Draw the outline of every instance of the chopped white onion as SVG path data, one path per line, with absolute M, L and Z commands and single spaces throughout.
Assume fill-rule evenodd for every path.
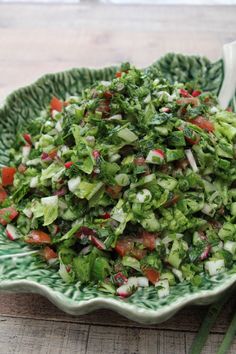
M 158 280 L 160 281 L 156 282 L 155 287 L 158 287 L 158 290 L 157 290 L 159 298 L 165 297 L 165 296 L 169 295 L 170 290 L 169 289 L 169 284 L 168 280 L 164 279 L 162 280 Z
M 149 282 L 148 278 L 144 277 L 137 277 L 138 285 L 140 287 L 147 287 L 149 286 Z
M 81 179 L 78 175 L 78 177 L 73 178 L 68 181 L 68 187 L 69 189 L 72 193 L 76 191 L 79 186 L 79 185 L 81 181 Z
M 198 168 L 194 157 L 192 151 L 190 149 L 186 149 L 185 152 L 185 153 L 190 165 L 194 172 L 198 172 Z
M 225 267 L 225 264 L 223 259 L 216 259 L 218 260 L 214 260 L 205 262 L 205 268 L 209 273 L 212 277 L 213 276 L 220 273 L 224 271 Z

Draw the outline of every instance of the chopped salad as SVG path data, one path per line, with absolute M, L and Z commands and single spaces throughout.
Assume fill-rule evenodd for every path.
M 18 239 L 39 250 L 40 255 L 50 267 L 57 268 L 62 280 L 68 283 L 97 286 L 100 290 L 123 297 L 131 296 L 139 287 L 155 286 L 159 297 L 167 296 L 172 285 L 185 281 L 199 287 L 205 276 L 213 276 L 233 266 L 236 256 L 236 114 L 220 108 L 216 97 L 208 92 L 204 92 L 194 83 L 169 83 L 155 70 L 139 70 L 124 63 L 111 81 L 102 81 L 86 89 L 79 96 L 67 97 L 65 101 L 53 96 L 49 107 L 31 121 L 17 136 L 14 147 L 9 151 L 11 164 L 1 168 L 0 192 L 0 222 L 5 228 L 7 237 L 14 241 Z

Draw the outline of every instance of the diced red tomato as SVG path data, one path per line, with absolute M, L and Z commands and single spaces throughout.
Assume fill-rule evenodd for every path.
M 142 236 L 143 244 L 144 248 L 146 248 L 152 251 L 153 250 L 155 249 L 156 245 L 156 235 L 147 231 L 143 231 Z
M 88 227 L 84 226 L 81 226 L 79 230 L 77 231 L 76 235 L 79 239 L 80 238 L 84 236 L 92 236 L 96 234 L 96 232 L 92 229 Z
M 144 274 L 153 285 L 154 285 L 159 281 L 160 277 L 160 273 L 155 269 L 151 267 L 144 267 L 142 270 Z
M 194 90 L 192 93 L 193 98 L 194 97 L 198 97 L 201 93 L 202 92 L 198 90 Z
M 64 103 L 62 101 L 55 97 L 54 97 L 51 99 L 50 106 L 51 111 L 55 110 L 59 112 L 61 112 L 63 108 Z
M 195 118 L 190 120 L 191 123 L 201 128 L 202 129 L 207 131 L 208 132 L 212 132 L 214 131 L 214 127 L 213 123 L 209 121 L 205 118 L 201 116 L 199 116 Z
M 101 216 L 102 219 L 106 219 L 105 220 L 110 218 L 111 217 L 110 213 L 107 212 L 102 215 Z
M 115 247 L 115 251 L 122 257 L 123 257 L 131 252 L 131 251 L 134 247 L 134 242 L 129 240 L 121 239 L 123 240 L 118 240 Z
M 51 244 L 51 237 L 46 233 L 40 230 L 32 230 L 27 236 L 25 239 L 25 242 L 32 244 Z
M 46 246 L 43 251 L 43 255 L 46 260 L 49 261 L 49 260 L 58 258 L 58 256 L 56 252 L 52 249 L 50 247 Z
M 122 76 L 122 72 L 116 72 L 116 75 L 115 73 L 116 78 L 120 78 Z
M 139 260 L 143 259 L 146 255 L 147 254 L 147 250 L 137 248 L 133 248 L 130 252 L 130 255 Z
M 6 208 L 0 209 L 0 224 L 2 224 L 4 226 L 11 222 L 14 219 L 18 216 L 18 214 L 17 210 L 13 207 L 8 207 Z
M 16 172 L 16 168 L 12 167 L 3 167 L 2 170 L 2 186 L 4 186 L 4 187 L 9 185 L 13 185 L 14 180 L 14 176 Z
M 23 133 L 23 137 L 26 142 L 30 145 L 32 145 L 31 136 L 30 134 L 25 133 L 24 135 Z
M 114 281 L 116 285 L 120 286 L 126 283 L 128 279 L 127 278 L 122 272 L 118 272 L 118 273 L 114 275 Z
M 2 203 L 7 197 L 8 196 L 7 193 L 2 186 L 1 184 L 0 186 L 0 203 Z
M 104 97 L 107 99 L 111 99 L 113 95 L 112 93 L 113 92 L 108 91 L 104 92 Z
M 233 111 L 231 107 L 228 107 L 226 110 L 226 111 L 231 112 Z
M 120 193 L 122 189 L 122 187 L 118 185 L 114 185 L 116 186 L 109 186 L 106 188 L 106 192 L 114 199 L 117 199 L 118 198 Z
M 64 164 L 64 165 L 66 169 L 69 169 L 74 163 L 71 161 L 69 161 Z
M 185 139 L 189 144 L 194 145 L 199 143 L 200 139 L 201 139 L 199 135 L 194 132 L 194 135 L 195 139 L 193 139 L 185 135 Z M 184 128 L 183 127 L 179 127 L 176 129 L 183 131 L 184 131 Z

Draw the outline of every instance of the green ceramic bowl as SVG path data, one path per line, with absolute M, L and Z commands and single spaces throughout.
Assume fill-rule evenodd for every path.
M 148 324 L 161 322 L 169 318 L 181 308 L 188 304 L 208 304 L 214 302 L 222 293 L 236 282 L 236 266 L 229 271 L 211 278 L 205 278 L 201 287 L 197 288 L 186 283 L 182 283 L 172 287 L 170 294 L 166 297 L 159 299 L 154 288 L 141 289 L 125 300 L 98 291 L 94 288 L 89 287 L 81 289 L 75 285 L 68 285 L 63 282 L 56 271 L 50 268 L 37 257 L 25 244 L 9 241 L 4 234 L 4 230 L 0 229 L 0 291 L 29 292 L 37 293 L 45 296 L 58 307 L 69 314 L 78 315 L 87 313 L 100 308 L 111 309 L 135 321 Z M 17 90 L 9 96 L 0 111 L 0 165 L 8 163 L 7 149 L 11 147 L 16 133 L 29 119 L 38 115 L 41 110 L 47 106 L 52 95 L 63 98 L 68 94 L 72 95 L 80 93 L 83 89 L 98 80 L 108 80 L 112 78 L 117 70 L 116 66 L 97 70 L 89 69 L 74 69 L 64 72 L 46 75 L 30 86 Z M 177 81 L 184 82 L 197 80 L 203 89 L 218 94 L 223 80 L 223 64 L 222 59 L 212 64 L 208 59 L 195 56 L 186 56 L 174 54 L 168 54 L 154 63 L 151 67 L 158 67 L 165 77 L 172 82 Z

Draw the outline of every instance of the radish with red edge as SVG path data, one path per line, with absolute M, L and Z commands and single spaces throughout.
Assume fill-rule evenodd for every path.
M 10 224 L 8 224 L 6 228 L 6 234 L 9 239 L 13 241 L 20 238 L 21 236 L 16 227 Z
M 69 169 L 74 163 L 71 161 L 69 161 L 64 164 L 64 165 L 66 169 Z
M 190 93 L 186 90 L 184 89 L 180 89 L 179 92 L 182 97 L 191 97 Z
M 131 294 L 132 296 L 133 291 L 132 287 L 128 286 L 130 285 L 125 284 L 123 285 L 121 285 L 116 291 L 118 296 L 119 295 L 121 297 L 125 298 L 130 296 Z
M 92 236 L 89 237 L 91 241 L 94 245 L 96 247 L 101 250 L 106 250 L 106 247 L 104 243 L 96 237 L 92 235 Z
M 127 283 L 128 279 L 127 278 L 122 272 L 118 272 L 118 273 L 114 275 L 114 281 L 116 285 L 120 286 Z
M 92 153 L 93 157 L 96 159 L 98 159 L 100 156 L 100 152 L 98 150 L 94 150 Z
M 31 136 L 30 134 L 26 133 L 22 135 L 24 136 L 23 137 L 27 144 L 28 143 L 30 145 L 32 145 Z
M 165 154 L 163 150 L 161 149 L 153 149 L 155 150 L 150 150 L 146 158 L 146 162 L 148 163 L 155 164 L 161 164 L 163 163 L 165 158 Z

